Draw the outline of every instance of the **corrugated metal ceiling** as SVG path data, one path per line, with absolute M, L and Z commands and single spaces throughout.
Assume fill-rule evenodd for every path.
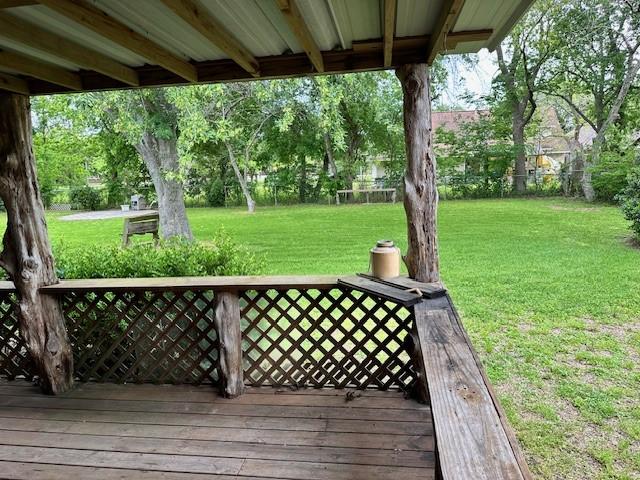
M 130 28 L 185 60 L 196 61 L 225 59 L 227 55 L 176 15 L 159 0 L 88 0 L 94 5 Z M 303 48 L 282 14 L 275 0 L 198 0 L 200 4 L 232 33 L 236 40 L 256 57 L 263 57 L 303 52 Z M 297 0 L 300 11 L 318 47 L 323 51 L 351 49 L 354 41 L 377 40 L 383 37 L 383 22 L 384 0 Z M 144 65 L 148 60 L 43 6 L 30 5 L 3 10 L 10 14 L 36 24 L 40 28 L 60 35 L 132 67 Z M 522 9 L 522 4 L 528 4 L 529 0 L 466 0 L 454 29 L 455 32 L 474 30 L 492 29 L 496 32 L 504 29 L 504 24 Z M 427 35 L 431 34 L 444 0 L 397 0 L 396 37 L 403 37 Z M 71 70 L 78 70 L 79 66 L 52 55 L 22 45 L 2 37 L 0 31 L 0 48 L 23 53 L 33 58 Z M 446 53 L 472 52 L 488 45 L 488 41 L 462 43 L 454 50 Z

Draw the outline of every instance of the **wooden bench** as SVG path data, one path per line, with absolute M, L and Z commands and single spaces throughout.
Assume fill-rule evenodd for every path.
M 138 235 L 153 234 L 154 242 L 157 245 L 159 241 L 159 214 L 157 213 L 144 214 L 125 218 L 122 240 L 125 247 L 129 245 L 129 240 L 131 236 Z
M 336 204 L 339 205 L 340 203 L 340 195 L 345 195 L 345 201 L 348 194 L 360 193 L 364 193 L 366 198 L 366 203 L 369 203 L 369 195 L 372 193 L 385 193 L 385 197 L 387 193 L 391 193 L 391 198 L 392 204 L 396 202 L 396 188 L 381 188 L 377 189 L 353 190 L 355 189 L 337 190 L 336 193 Z

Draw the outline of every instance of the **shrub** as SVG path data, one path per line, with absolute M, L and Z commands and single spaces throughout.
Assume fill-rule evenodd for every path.
M 592 169 L 592 183 L 598 199 L 610 202 L 627 187 L 627 179 L 633 167 L 633 155 L 623 152 L 606 151 L 601 154 L 598 163 Z
M 176 276 L 236 275 L 261 274 L 263 269 L 263 260 L 258 258 L 247 249 L 234 243 L 225 232 L 219 232 L 211 242 L 189 242 L 182 240 L 164 240 L 158 248 L 146 243 L 135 244 L 127 248 L 114 244 L 106 245 L 92 245 L 85 247 L 68 249 L 63 246 L 55 249 L 56 263 L 59 277 L 67 279 L 80 278 L 113 278 L 122 277 L 126 278 Z
M 88 186 L 79 187 L 73 188 L 70 193 L 70 198 L 73 208 L 85 210 L 96 210 L 99 208 L 101 200 L 99 192 L 95 189 Z
M 220 207 L 225 205 L 225 198 L 224 183 L 220 178 L 216 178 L 209 184 L 207 189 L 206 196 L 208 205 L 214 207 Z
M 620 202 L 624 217 L 631 222 L 630 228 L 634 233 L 636 238 L 640 240 L 640 168 L 635 168 L 628 177 L 627 185 L 621 194 L 616 197 Z

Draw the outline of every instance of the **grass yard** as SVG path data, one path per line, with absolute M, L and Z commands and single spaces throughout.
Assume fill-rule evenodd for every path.
M 555 479 L 640 479 L 640 251 L 629 246 L 625 240 L 629 234 L 617 208 L 591 205 L 561 199 L 457 201 L 441 202 L 439 222 L 442 273 L 522 444 L 536 478 Z M 248 215 L 241 209 L 200 209 L 188 211 L 196 237 L 206 241 L 222 226 L 236 240 L 265 255 L 268 274 L 352 273 L 368 269 L 368 249 L 379 238 L 393 238 L 406 247 L 404 213 L 400 203 L 357 206 L 306 206 L 259 209 L 255 215 Z M 64 223 L 53 213 L 48 222 L 53 243 L 63 242 L 68 249 L 81 244 L 119 241 L 122 219 Z

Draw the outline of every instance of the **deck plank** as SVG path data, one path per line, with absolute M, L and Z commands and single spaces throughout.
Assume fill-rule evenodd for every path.
M 0 396 L 0 406 L 13 406 L 68 409 L 133 412 L 182 413 L 209 415 L 223 414 L 229 416 L 252 417 L 265 417 L 315 419 L 374 420 L 380 420 L 381 413 L 379 408 L 333 408 L 306 406 L 239 405 L 232 402 L 225 404 L 216 404 L 179 402 L 111 400 L 56 397 L 52 399 L 40 396 L 24 394 Z M 429 406 L 419 410 L 395 409 L 385 409 L 384 416 L 385 421 L 400 422 L 430 421 L 431 415 Z
M 130 478 L 138 480 L 202 480 L 206 479 L 225 480 L 238 480 L 237 476 L 201 474 L 182 473 L 123 469 L 119 468 L 105 468 L 49 464 L 33 462 L 0 461 L 1 479 L 14 480 L 67 480 L 71 479 L 94 480 L 120 480 Z M 242 480 L 262 480 L 266 477 L 242 477 Z
M 186 440 L 127 437 L 94 434 L 49 433 L 38 431 L 0 431 L 11 437 L 3 442 L 14 446 L 53 447 L 71 449 L 115 451 L 134 453 L 151 453 L 173 455 L 195 455 L 207 457 L 246 458 L 262 460 L 283 460 L 304 461 L 387 466 L 400 466 L 422 468 L 434 467 L 434 452 L 395 451 L 360 448 L 313 447 L 289 445 L 274 445 L 211 440 Z
M 263 430 L 352 433 L 402 435 L 432 435 L 432 428 L 429 423 L 413 422 L 391 422 L 380 420 L 373 421 L 369 420 L 305 419 L 297 418 L 294 423 L 288 418 L 230 416 L 222 415 L 206 415 L 182 413 L 174 413 L 170 415 L 162 413 L 107 411 L 50 408 L 44 407 L 25 407 L 19 406 L 4 406 L 0 412 L 0 417 L 44 420 L 89 421 L 105 423 L 126 423 L 130 424 L 192 427 L 212 427 L 226 429 L 237 429 L 241 428 Z
M 201 387 L 193 392 L 179 386 L 158 385 L 156 390 L 145 388 L 138 388 L 146 385 L 130 385 L 96 384 L 87 383 L 79 385 L 76 389 L 61 396 L 63 398 L 74 398 L 142 401 L 187 402 L 213 404 L 227 404 L 231 401 L 238 405 L 293 406 L 309 406 L 347 408 L 368 408 L 414 410 L 424 409 L 424 405 L 410 401 L 404 401 L 403 393 L 395 392 L 387 396 L 372 395 L 367 391 L 356 391 L 360 396 L 351 401 L 347 401 L 347 390 L 339 390 L 339 395 L 283 393 L 259 395 L 243 395 L 232 400 L 221 398 L 214 389 L 207 387 Z M 24 392 L 39 394 L 37 387 L 11 384 L 11 382 L 0 387 L 0 395 L 13 394 Z
M 459 325 L 453 322 L 448 310 L 440 309 L 433 310 L 422 304 L 415 308 L 415 318 L 433 416 L 438 449 L 437 457 L 443 480 L 473 479 L 520 480 L 524 478 L 516 458 L 470 346 Z
M 211 478 L 222 480 L 239 477 L 246 480 L 264 478 L 334 480 L 375 479 L 434 479 L 435 461 L 433 430 L 430 407 L 407 399 L 399 392 L 357 392 L 363 396 L 347 402 L 344 391 L 280 391 L 272 388 L 250 389 L 250 393 L 234 400 L 222 400 L 210 387 L 86 384 L 67 394 L 55 397 L 45 396 L 25 381 L 2 382 L 0 386 L 0 469 L 2 478 L 106 478 L 139 478 L 184 479 Z

